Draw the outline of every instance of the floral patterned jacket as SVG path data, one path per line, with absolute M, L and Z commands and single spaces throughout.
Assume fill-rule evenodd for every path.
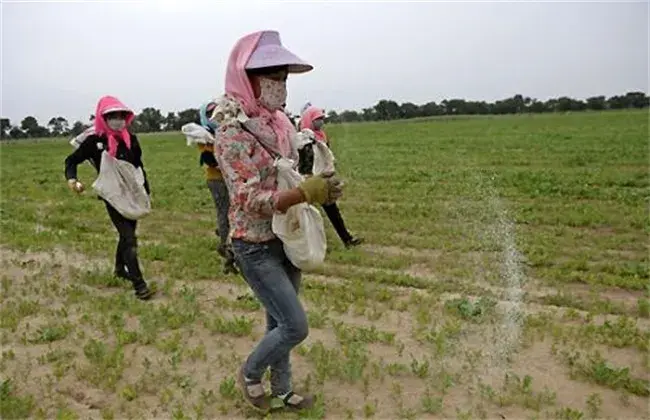
M 214 152 L 228 189 L 230 198 L 229 220 L 231 229 L 230 234 L 231 239 L 239 239 L 256 243 L 264 242 L 276 238 L 271 228 L 272 217 L 276 210 L 278 196 L 277 183 L 277 171 L 274 165 L 275 158 L 256 138 L 244 125 L 248 128 L 255 124 L 253 131 L 271 130 L 268 135 L 274 135 L 271 128 L 260 122 L 248 118 L 240 108 L 237 101 L 225 95 L 216 100 L 217 105 L 212 115 L 212 120 L 218 124 L 219 128 L 215 134 L 216 139 Z

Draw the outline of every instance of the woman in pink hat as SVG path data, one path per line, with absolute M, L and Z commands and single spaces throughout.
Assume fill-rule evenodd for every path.
M 324 143 L 329 149 L 329 141 L 326 134 L 322 129 L 325 122 L 325 114 L 323 110 L 309 104 L 303 108 L 299 125 L 300 130 L 310 129 L 314 134 L 312 143 L 306 145 L 299 150 L 300 161 L 299 168 L 299 172 L 304 175 L 311 175 L 314 159 L 314 154 L 313 149 L 314 145 L 313 141 Z M 363 238 L 353 236 L 346 227 L 339 209 L 335 201 L 323 205 L 323 208 L 338 235 L 344 244 L 346 248 L 354 247 L 363 243 Z
M 77 179 L 77 167 L 86 160 L 90 161 L 98 173 L 101 169 L 102 153 L 105 151 L 113 157 L 130 163 L 137 168 L 142 168 L 144 179 L 144 188 L 147 194 L 150 194 L 149 184 L 142 160 L 142 150 L 135 134 L 131 133 L 127 128 L 135 118 L 134 112 L 113 96 L 103 96 L 98 102 L 94 122 L 94 127 L 80 144 L 76 150 L 65 159 L 65 175 L 70 189 L 77 193 L 82 193 L 85 189 L 84 185 Z M 137 221 L 128 219 L 121 214 L 107 201 L 103 199 L 109 216 L 119 235 L 115 258 L 114 276 L 130 281 L 138 299 L 147 300 L 151 298 L 153 294 L 143 277 L 137 255 L 137 239 L 136 235 Z
M 266 309 L 267 332 L 239 370 L 239 379 L 245 399 L 257 409 L 264 411 L 274 408 L 303 409 L 313 406 L 313 396 L 295 394 L 292 386 L 290 359 L 290 351 L 308 336 L 307 316 L 298 297 L 301 273 L 289 260 L 285 254 L 282 243 L 274 234 L 271 227 L 272 217 L 275 212 L 284 212 L 293 205 L 304 202 L 321 204 L 334 201 L 341 196 L 341 183 L 334 176 L 315 176 L 303 181 L 299 187 L 286 191 L 279 191 L 277 187 L 277 172 L 273 165 L 275 157 L 285 157 L 297 162 L 298 155 L 291 141 L 295 129 L 283 111 L 286 99 L 286 81 L 289 73 L 305 73 L 313 68 L 281 45 L 278 31 L 260 31 L 243 37 L 235 45 L 229 57 L 225 81 L 225 95 L 217 99 L 213 119 L 217 124 L 215 155 L 229 190 L 230 202 L 229 220 L 233 251 L 244 278 Z M 265 370 L 270 368 L 271 396 L 266 394 L 262 381 Z

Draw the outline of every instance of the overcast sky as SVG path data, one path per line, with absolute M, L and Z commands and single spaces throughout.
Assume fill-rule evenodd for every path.
M 88 120 L 100 95 L 113 94 L 137 111 L 151 105 L 165 112 L 200 106 L 202 102 L 223 92 L 224 72 L 229 51 L 238 38 L 250 32 L 265 29 L 279 30 L 284 45 L 316 67 L 311 73 L 290 77 L 288 107 L 295 113 L 306 100 L 328 109 L 362 109 L 384 98 L 419 103 L 454 98 L 493 100 L 520 94 L 543 99 L 565 95 L 581 98 L 602 94 L 607 96 L 634 90 L 648 91 L 648 2 L 572 3 L 515 2 L 511 3 L 319 2 L 204 2 L 185 0 L 110 2 L 94 1 L 57 3 L 2 2 L 2 114 L 15 124 L 26 115 L 35 115 L 43 125 L 53 116 L 62 115 L 71 120 Z

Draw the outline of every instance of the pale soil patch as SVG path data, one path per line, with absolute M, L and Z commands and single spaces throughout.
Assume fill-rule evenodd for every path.
M 435 272 L 426 264 L 412 264 L 408 269 L 404 270 L 404 273 L 414 277 L 426 278 L 430 279 L 435 277 Z
M 407 255 L 422 258 L 428 258 L 435 259 L 441 256 L 443 252 L 441 250 L 431 249 L 402 248 L 394 246 L 386 246 L 374 244 L 363 244 L 362 247 L 365 251 L 378 254 L 392 256 L 402 256 Z
M 608 314 L 600 315 L 592 315 L 587 311 L 550 304 L 538 303 L 543 298 L 558 295 L 559 291 L 549 287 L 540 285 L 536 280 L 527 280 L 523 289 L 523 305 L 518 309 L 523 316 L 545 314 L 561 320 L 568 314 L 576 314 L 583 318 L 588 315 L 592 318 L 591 325 L 601 325 L 607 322 L 612 323 L 627 315 Z M 477 301 L 482 297 L 492 295 L 496 300 L 497 307 L 501 312 L 512 306 L 507 294 L 506 288 L 497 286 L 490 283 L 477 281 L 473 284 L 488 292 L 488 295 L 480 295 L 464 292 L 464 282 L 458 280 L 457 285 L 458 292 L 433 293 L 427 290 L 412 287 L 378 284 L 377 287 L 388 289 L 394 297 L 397 305 L 408 305 L 412 296 L 422 296 L 428 299 L 434 299 L 442 303 L 456 299 L 466 298 L 472 301 Z M 349 283 L 351 281 L 344 278 L 310 274 L 306 274 L 306 281 L 313 281 L 321 283 L 337 285 Z M 623 297 L 612 301 L 624 303 L 631 313 L 636 309 L 636 300 L 623 290 L 614 290 L 611 297 L 620 296 Z M 588 297 L 592 295 L 583 285 L 567 285 L 562 293 L 573 290 L 574 286 L 578 296 Z M 650 330 L 650 319 L 644 318 L 634 318 L 635 322 L 639 328 L 645 331 Z M 383 269 L 363 268 L 351 265 L 357 270 L 368 272 L 371 280 L 372 273 L 385 272 L 401 273 L 402 272 Z M 416 276 L 409 272 L 410 275 L 430 281 L 439 281 L 438 279 L 427 276 Z M 372 321 L 383 325 L 384 319 L 382 316 L 378 321 Z M 383 314 L 386 310 L 385 305 L 380 305 Z M 580 296 L 580 291 L 588 293 Z M 339 267 L 346 267 L 341 265 L 335 265 Z M 370 279 L 369 284 L 373 284 Z
M 561 364 L 551 354 L 550 344 L 544 343 L 537 343 L 536 345 L 520 353 L 515 359 L 511 368 L 513 372 L 518 372 L 520 376 L 527 374 L 534 378 L 533 382 L 536 389 L 541 389 L 545 387 L 555 392 L 559 406 L 578 407 L 583 408 L 589 396 L 595 393 L 599 394 L 603 400 L 601 416 L 608 418 L 641 418 L 648 415 L 647 398 L 632 395 L 628 395 L 629 405 L 622 403 L 621 392 L 615 391 L 583 381 L 575 381 L 568 378 L 566 367 Z
M 448 254 L 442 250 L 433 249 L 423 250 L 378 245 L 374 244 L 364 244 L 363 249 L 372 253 L 389 256 L 413 256 L 426 260 L 414 264 L 402 272 L 414 277 L 437 280 L 436 266 L 441 258 Z M 562 285 L 562 290 L 581 296 L 587 296 L 596 293 L 604 298 L 623 303 L 636 304 L 637 299 L 644 296 L 644 291 L 631 291 L 618 288 L 601 286 L 596 287 L 584 284 L 573 283 Z M 497 267 L 493 265 L 498 263 L 499 252 L 483 252 L 473 251 L 464 253 L 453 252 L 452 255 L 463 255 L 462 263 L 472 268 L 476 275 L 483 278 Z M 558 289 L 545 286 L 540 280 L 529 279 L 522 286 L 527 293 L 533 294 L 537 297 L 556 294 Z M 482 287 L 493 288 L 493 285 L 480 279 L 466 279 Z M 606 252 L 614 256 L 619 255 L 625 255 L 631 258 L 630 251 L 612 250 Z
M 457 293 L 433 294 L 426 290 L 368 283 L 367 290 L 386 289 L 391 291 L 391 299 L 385 302 L 370 302 L 364 314 L 356 314 L 353 308 L 341 314 L 329 310 L 324 326 L 310 329 L 310 335 L 302 345 L 306 350 L 319 343 L 331 351 L 343 352 L 346 346 L 337 339 L 333 324 L 341 321 L 344 327 L 394 334 L 394 343 L 368 343 L 363 346 L 367 359 L 362 379 L 351 382 L 329 376 L 321 386 L 314 381 L 321 362 L 296 353 L 292 358 L 296 388 L 307 387 L 324 395 L 326 418 L 363 417 L 368 409 L 375 412 L 376 419 L 413 415 L 417 418 L 447 418 L 470 412 L 472 417 L 503 418 L 528 418 L 537 412 L 517 404 L 500 407 L 482 397 L 478 383 L 488 384 L 499 391 L 507 372 L 532 376 L 535 393 L 547 387 L 556 393 L 556 404 L 540 409 L 551 417 L 557 409 L 567 406 L 586 412 L 586 398 L 597 392 L 603 399 L 601 415 L 619 418 L 639 418 L 647 415 L 647 400 L 586 382 L 569 379 L 567 367 L 550 352 L 550 343 L 533 341 L 529 346 L 516 345 L 511 358 L 494 357 L 492 344 L 499 340 L 498 316 L 510 308 L 508 299 L 498 300 L 493 320 L 478 324 L 460 321 L 442 312 L 443 304 L 453 299 L 467 298 L 474 303 L 480 297 Z M 237 390 L 229 394 L 228 382 L 234 379 L 237 369 L 265 330 L 264 310 L 250 311 L 225 309 L 216 304 L 221 299 L 233 300 L 252 294 L 242 279 L 215 277 L 214 281 L 176 281 L 169 295 L 141 305 L 157 309 L 181 302 L 183 286 L 195 290 L 200 313 L 196 321 L 171 331 L 161 331 L 156 341 L 147 345 L 134 343 L 123 346 L 124 369 L 114 391 L 90 384 L 83 376 L 83 368 L 91 365 L 84 355 L 84 347 L 92 336 L 111 348 L 117 343 L 114 333 L 105 334 L 89 324 L 76 322 L 93 306 L 91 300 L 67 307 L 68 319 L 57 319 L 52 312 L 40 312 L 22 319 L 14 333 L 3 330 L 3 350 L 12 349 L 16 359 L 3 361 L 2 377 L 15 378 L 19 395 L 31 394 L 50 418 L 63 406 L 82 417 L 100 417 L 109 411 L 116 417 L 169 417 L 180 408 L 187 415 L 194 416 L 198 406 L 205 418 L 242 418 L 251 414 L 245 407 Z M 62 273 L 70 269 L 105 268 L 106 264 L 79 256 L 71 257 L 62 252 L 22 254 L 3 249 L 2 265 L 4 274 L 14 280 L 29 278 L 38 286 L 47 284 L 43 272 Z M 244 337 L 214 333 L 203 327 L 203 318 L 217 315 L 230 319 L 234 316 L 243 316 L 253 321 L 252 335 Z M 440 333 L 446 322 L 458 323 L 459 329 L 438 343 L 415 338 L 417 302 L 431 306 L 431 331 Z M 65 321 L 74 326 L 65 338 L 46 344 L 23 343 L 20 338 L 49 323 Z M 596 346 L 601 353 L 621 366 L 629 366 L 637 377 L 649 375 L 637 350 Z M 75 352 L 75 356 L 60 379 L 55 377 L 56 361 L 39 364 L 38 358 L 54 350 Z M 554 313 L 554 320 L 560 320 L 564 312 L 550 306 L 525 304 L 520 309 L 525 314 Z M 347 279 L 307 274 L 303 280 L 337 287 L 351 283 Z M 125 331 L 144 331 L 143 316 L 125 313 L 123 317 Z M 82 289 L 107 298 L 126 293 L 127 288 L 99 289 L 87 286 Z M 53 306 L 64 306 L 67 288 L 48 296 Z M 3 301 L 20 297 L 24 284 L 12 284 Z M 179 333 L 179 354 L 159 346 L 172 339 Z M 323 310 L 309 300 L 303 300 L 307 312 Z M 130 387 L 135 390 L 133 401 L 128 400 Z M 373 310 L 379 312 L 378 319 L 370 316 Z M 349 363 L 345 357 L 334 364 Z M 433 408 L 433 413 L 424 412 L 424 407 Z M 43 299 L 40 291 L 32 298 Z M 445 351 L 438 352 L 441 342 Z M 415 372 L 419 366 L 421 377 Z
M 103 269 L 110 266 L 109 262 L 101 259 L 92 259 L 83 254 L 72 251 L 67 251 L 61 248 L 54 249 L 49 252 L 29 252 L 23 253 L 12 250 L 0 245 L 0 263 L 5 273 L 10 274 L 6 270 L 14 270 L 15 277 L 22 278 L 27 271 L 32 271 L 44 267 L 58 269 L 67 269 L 71 267 L 84 270 Z
M 363 273 L 371 280 L 373 274 L 385 273 L 407 275 L 416 279 L 424 280 L 425 284 L 429 283 L 433 285 L 444 281 L 445 287 L 458 290 L 461 294 L 464 290 L 481 289 L 488 292 L 502 300 L 507 300 L 508 288 L 501 284 L 497 284 L 483 280 L 485 272 L 478 271 L 477 278 L 441 278 L 429 264 L 415 264 L 404 270 L 393 270 L 382 268 L 365 267 L 342 264 L 326 263 L 324 267 L 331 267 L 336 270 L 344 272 L 347 267 Z M 589 285 L 577 284 L 562 284 L 561 289 L 552 288 L 533 278 L 527 278 L 521 287 L 522 297 L 527 303 L 538 301 L 543 298 L 561 295 L 566 295 L 590 299 L 594 297 L 620 304 L 626 308 L 626 312 L 632 313 L 636 311 L 637 300 L 644 296 L 643 292 L 637 291 L 629 291 L 616 288 L 598 287 L 597 291 L 589 289 Z M 418 290 L 418 288 L 392 285 L 381 285 L 393 289 Z M 323 276 L 321 277 L 334 278 L 331 276 Z

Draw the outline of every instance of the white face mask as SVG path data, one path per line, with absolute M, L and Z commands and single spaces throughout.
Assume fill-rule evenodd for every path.
M 278 81 L 263 77 L 259 79 L 261 92 L 259 100 L 260 104 L 270 111 L 282 110 L 286 101 L 287 95 L 286 81 Z
M 113 118 L 115 119 L 109 119 L 106 121 L 108 126 L 111 130 L 118 131 L 120 131 L 124 129 L 126 125 L 126 121 L 123 119 Z

